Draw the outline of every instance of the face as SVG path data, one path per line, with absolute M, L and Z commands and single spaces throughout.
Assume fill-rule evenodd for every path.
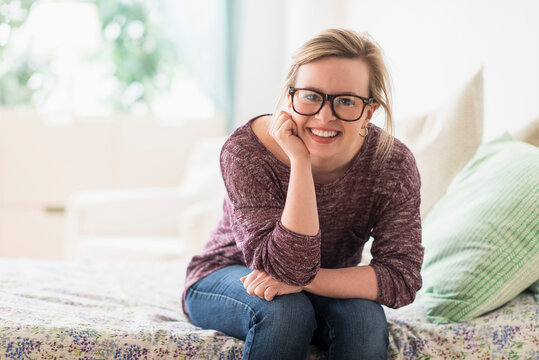
M 353 158 L 363 143 L 364 138 L 359 135 L 365 133 L 364 127 L 368 124 L 376 107 L 372 105 L 366 105 L 362 116 L 359 120 L 352 122 L 341 121 L 334 115 L 329 100 L 325 103 L 323 107 L 317 114 L 310 116 L 298 115 L 292 108 L 291 96 L 288 100 L 289 111 L 298 127 L 298 136 L 303 140 L 311 155 L 311 160 L 331 160 L 335 163 L 346 163 Z M 350 94 L 369 97 L 369 70 L 367 64 L 362 59 L 351 59 L 332 57 L 328 57 L 300 66 L 294 87 L 299 88 L 307 88 L 319 91 L 326 94 Z

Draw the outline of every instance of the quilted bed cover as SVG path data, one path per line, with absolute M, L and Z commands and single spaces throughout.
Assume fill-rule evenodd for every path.
M 150 263 L 81 261 L 77 262 L 41 261 L 22 259 L 0 259 L 0 359 L 241 359 L 243 342 L 212 330 L 203 330 L 191 324 L 181 311 L 180 302 L 186 263 L 181 261 Z M 532 294 L 525 292 L 504 306 L 471 322 L 436 325 L 427 322 L 419 299 L 411 305 L 396 310 L 386 309 L 390 333 L 389 359 L 539 359 L 538 306 Z M 309 357 L 313 359 L 323 359 L 326 355 L 313 347 Z

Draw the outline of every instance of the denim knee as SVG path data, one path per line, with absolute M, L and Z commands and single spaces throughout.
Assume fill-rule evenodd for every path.
M 270 301 L 261 300 L 256 308 L 255 314 L 244 349 L 244 359 L 306 359 L 309 344 L 316 326 L 316 322 L 314 310 L 307 297 L 302 293 L 279 296 Z
M 382 306 L 372 301 L 361 299 L 348 299 L 342 301 L 342 307 L 338 307 L 340 311 L 336 311 L 335 318 L 336 331 L 341 332 L 341 338 L 347 342 L 346 346 L 357 355 L 352 358 L 359 359 L 387 359 L 387 352 L 389 341 L 389 337 L 386 318 Z
M 316 338 L 320 339 L 319 334 L 328 338 L 320 342 L 323 348 L 328 348 L 329 359 L 387 359 L 387 352 L 389 341 L 389 337 L 386 318 L 382 306 L 372 301 L 361 299 L 334 299 L 315 296 L 310 296 L 319 322 L 318 334 Z
M 300 336 L 305 338 L 307 344 L 309 343 L 316 325 L 315 312 L 308 298 L 302 293 L 277 296 L 271 301 L 261 300 L 261 304 L 256 308 L 255 317 L 253 321 L 259 324 L 264 323 L 268 330 L 272 328 L 276 332 L 275 336 L 289 336 L 292 334 L 305 334 Z

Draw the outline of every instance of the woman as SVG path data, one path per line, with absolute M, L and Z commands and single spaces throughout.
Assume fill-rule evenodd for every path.
M 419 208 L 420 202 L 420 180 L 414 158 L 409 150 L 385 131 L 369 123 L 379 106 L 385 110 L 387 130 L 392 127 L 388 74 L 379 48 L 370 37 L 346 30 L 331 29 L 320 34 L 303 45 L 294 56 L 280 103 L 285 107 L 273 115 L 260 116 L 239 127 L 228 139 L 221 152 L 221 169 L 227 193 L 223 208 L 224 215 L 202 254 L 193 258 L 188 268 L 183 309 L 197 326 L 219 330 L 229 335 L 245 340 L 244 359 L 305 359 L 310 343 L 328 351 L 329 359 L 387 359 L 388 329 L 382 305 L 396 308 L 412 302 L 421 284 L 420 270 L 423 256 Z M 370 265 L 358 266 L 364 243 L 373 236 L 372 257 Z

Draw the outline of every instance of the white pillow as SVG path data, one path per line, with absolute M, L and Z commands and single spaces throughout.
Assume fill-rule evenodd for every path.
M 179 187 L 180 194 L 187 204 L 179 219 L 179 233 L 186 243 L 185 254 L 188 258 L 201 252 L 211 233 L 216 227 L 222 215 L 222 207 L 226 192 L 222 179 L 220 168 L 220 151 L 227 137 L 203 139 L 193 148 L 186 165 L 185 174 Z
M 528 124 L 522 128 L 517 130 L 512 133 L 513 138 L 516 140 L 528 143 L 537 147 L 539 147 L 539 117 L 533 121 Z
M 195 145 L 189 156 L 185 167 L 185 171 L 179 188 L 181 196 L 193 202 L 199 202 L 211 200 L 223 201 L 225 190 L 221 175 L 220 166 L 220 151 L 227 137 L 205 138 Z
M 405 143 L 412 151 L 416 159 L 422 182 L 421 191 L 421 215 L 423 219 L 436 202 L 444 195 L 449 184 L 455 176 L 473 156 L 482 141 L 483 125 L 483 72 L 481 68 L 468 82 L 461 91 L 442 105 L 438 110 L 428 114 L 397 121 L 395 125 L 395 137 Z

